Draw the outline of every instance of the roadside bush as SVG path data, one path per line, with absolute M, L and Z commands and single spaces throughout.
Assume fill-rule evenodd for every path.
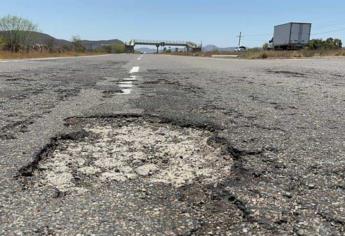
M 261 53 L 260 57 L 263 59 L 267 59 L 268 57 L 267 53 L 266 52 L 262 52 L 264 53 Z
M 305 49 L 301 51 L 302 56 L 301 54 L 301 56 L 306 57 L 311 57 L 315 56 L 315 54 L 316 52 L 312 50 L 307 50 Z
M 7 44 L 7 41 L 2 37 L 0 37 L 0 50 L 3 50 Z
M 125 47 L 125 45 L 120 43 L 115 43 L 117 44 L 109 45 L 105 45 L 100 48 L 96 49 L 96 52 L 105 53 L 110 53 L 108 54 L 112 53 L 116 54 L 120 53 L 124 53 L 126 52 Z
M 73 36 L 72 39 L 73 50 L 77 52 L 85 52 L 86 50 L 85 46 L 83 45 L 81 40 L 79 36 Z
M 68 45 L 63 45 L 61 49 L 62 52 L 71 51 L 72 49 L 72 47 Z
M 19 52 L 20 50 L 24 50 L 29 51 L 32 46 L 33 46 L 34 42 L 34 32 L 38 32 L 38 26 L 34 24 L 29 20 L 20 17 L 8 15 L 4 17 L 0 18 L 0 29 L 2 36 L 6 41 L 6 45 L 5 45 L 7 49 L 13 52 Z
M 111 45 L 105 45 L 104 47 L 103 45 L 99 51 L 105 53 L 110 53 L 108 54 L 112 53 L 112 49 L 113 50 Z
M 329 38 L 325 40 L 319 39 L 314 39 L 310 41 L 307 47 L 307 49 L 312 50 L 332 49 L 341 49 L 342 47 L 342 41 L 339 39 L 338 39 Z
M 339 51 L 336 53 L 336 56 L 345 56 L 345 50 L 343 49 Z
M 112 53 L 125 53 L 126 51 L 125 45 L 121 43 L 117 43 L 117 44 L 112 45 Z
M 264 49 L 262 50 L 268 50 L 269 48 L 269 44 L 267 43 L 265 43 L 262 48 Z

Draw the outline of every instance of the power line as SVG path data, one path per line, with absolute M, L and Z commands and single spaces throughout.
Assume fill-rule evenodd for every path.
M 334 33 L 338 32 L 345 31 L 345 28 L 341 28 L 343 29 L 340 29 L 328 31 L 315 33 L 312 33 L 312 35 L 322 35 L 330 33 Z
M 260 42 L 264 40 L 259 38 L 263 37 L 261 38 L 265 37 L 270 38 L 274 35 L 270 33 L 264 34 L 242 34 L 242 32 L 240 32 L 240 35 L 236 37 L 239 38 L 239 48 L 241 43 L 244 37 L 245 38 L 255 38 L 256 36 L 256 39 L 249 39 L 249 41 L 254 42 Z M 339 32 L 341 32 L 345 31 L 345 28 L 337 28 L 339 29 L 335 29 L 327 31 L 312 33 L 311 36 L 323 35 L 328 34 Z M 320 29 L 324 29 L 329 27 L 333 25 L 329 25 L 326 27 L 317 28 L 320 30 Z M 333 27 L 335 25 L 334 23 Z M 339 25 L 338 23 L 337 25 Z
M 318 26 L 317 28 L 318 30 L 322 30 L 327 29 L 331 27 L 341 27 L 345 24 L 341 23 L 339 23 L 339 20 L 335 21 L 322 22 L 324 23 L 323 26 L 321 22 L 321 24 L 319 23 L 313 23 L 313 26 L 316 26 L 314 25 Z
M 245 35 L 242 37 L 266 37 L 270 35 L 272 35 L 268 33 L 266 34 L 253 34 Z
M 317 30 L 322 30 L 331 28 L 332 26 L 332 28 L 335 27 L 341 27 L 344 25 L 342 24 L 337 23 L 339 24 L 334 24 L 330 25 L 317 27 L 319 29 Z M 318 24 L 313 24 L 316 25 Z
M 270 37 L 273 35 L 270 33 L 266 33 L 264 34 L 247 34 L 243 35 L 242 33 L 242 38 L 255 37 Z M 329 33 L 345 31 L 345 28 L 339 28 L 341 29 L 336 29 L 332 30 L 319 32 L 315 33 L 312 33 L 312 35 L 320 35 Z M 332 26 L 343 26 L 343 24 L 341 24 L 337 23 L 339 24 L 334 24 L 326 26 L 324 26 L 320 28 L 317 30 L 326 29 Z
M 345 28 L 339 28 L 341 29 L 336 29 L 322 32 L 318 32 L 310 34 L 313 36 L 320 35 L 322 35 L 332 33 L 340 32 L 345 31 Z M 243 38 L 260 37 L 271 37 L 274 35 L 272 34 L 266 33 L 268 34 L 249 34 L 243 35 L 242 33 L 241 37 L 243 40 Z M 238 35 L 237 37 L 239 37 Z

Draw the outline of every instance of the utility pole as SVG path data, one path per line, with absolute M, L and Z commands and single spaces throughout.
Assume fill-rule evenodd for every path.
M 238 48 L 242 47 L 241 46 L 242 34 L 242 33 L 241 31 L 238 37 L 237 35 L 238 39 L 239 37 Z

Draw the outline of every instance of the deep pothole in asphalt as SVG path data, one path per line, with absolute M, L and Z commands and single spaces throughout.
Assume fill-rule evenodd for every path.
M 134 181 L 144 181 L 148 183 L 161 183 L 179 187 L 198 181 L 207 184 L 217 183 L 230 174 L 231 158 L 218 147 L 209 146 L 207 142 L 213 135 L 211 131 L 194 128 L 186 128 L 169 124 L 148 121 L 142 118 L 128 118 L 120 119 L 115 118 L 111 119 L 82 119 L 78 121 L 82 126 L 83 132 L 87 132 L 88 136 L 78 139 L 60 139 L 47 155 L 38 162 L 33 173 L 34 187 L 52 187 L 57 189 L 61 192 L 76 193 L 84 193 L 93 188 L 98 188 L 110 183 L 115 184 L 119 182 Z

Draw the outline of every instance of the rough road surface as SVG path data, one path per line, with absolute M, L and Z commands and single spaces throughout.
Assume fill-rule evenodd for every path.
M 345 235 L 345 109 L 345 59 L 263 60 L 211 59 L 147 55 L 94 56 L 93 57 L 0 62 L 0 235 L 266 235 Z

